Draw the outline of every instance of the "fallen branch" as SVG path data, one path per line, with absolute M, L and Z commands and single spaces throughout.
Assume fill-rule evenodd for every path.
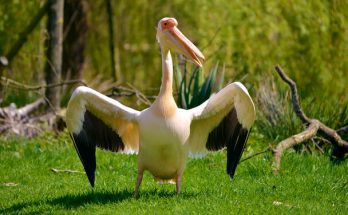
M 142 93 L 132 85 L 129 85 L 129 87 L 118 86 L 112 88 L 112 92 L 106 96 L 113 97 L 129 97 L 136 96 L 139 102 L 149 106 L 153 103 L 149 100 L 155 100 L 156 98 L 156 96 L 147 96 Z
M 240 163 L 250 159 L 254 157 L 265 153 L 272 150 L 270 149 L 272 148 L 268 147 L 263 150 L 259 152 L 251 153 L 253 154 L 249 155 L 246 157 L 240 160 Z
M 18 186 L 18 184 L 13 182 L 9 182 L 1 184 L 6 187 L 11 187 Z
M 25 136 L 26 137 L 31 138 L 48 129 L 57 132 L 64 129 L 65 123 L 63 119 L 62 110 L 55 110 L 49 100 L 45 97 L 44 97 L 32 103 L 28 104 L 18 109 L 14 103 L 7 107 L 0 108 L 0 134 L 5 134 Z M 4 86 L 16 89 L 30 91 L 38 91 L 42 89 L 56 87 L 60 87 L 64 85 L 75 84 L 81 84 L 87 86 L 82 80 L 72 80 L 60 82 L 61 83 L 42 85 L 29 85 L 4 77 L 0 77 L 0 83 Z M 150 99 L 155 99 L 155 96 L 146 96 L 134 87 L 130 85 L 126 87 L 119 86 L 114 88 L 112 94 L 107 96 L 137 96 L 138 101 L 146 105 L 151 105 Z M 51 107 L 51 111 L 36 112 L 34 111 L 47 106 Z
M 30 91 L 34 91 L 47 88 L 59 87 L 61 86 L 73 84 L 81 84 L 85 86 L 88 86 L 81 80 L 70 80 L 52 84 L 38 85 L 36 86 L 24 84 L 8 78 L 1 76 L 1 84 L 4 86 L 13 88 L 18 89 L 26 90 Z
M 346 126 L 345 126 L 341 128 L 336 130 L 337 133 L 341 136 L 345 134 L 348 134 L 348 125 Z
M 23 116 L 27 116 L 28 115 L 39 108 L 40 107 L 44 105 L 45 105 L 45 100 L 43 99 L 38 99 L 38 100 L 30 104 L 26 105 L 23 107 L 18 109 L 18 111 L 17 111 L 19 115 Z
M 348 142 L 342 139 L 339 134 L 346 132 L 346 127 L 341 128 L 337 132 L 316 119 L 312 119 L 306 116 L 300 107 L 299 98 L 297 91 L 296 83 L 287 76 L 278 64 L 275 68 L 276 72 L 278 73 L 282 80 L 288 84 L 291 90 L 291 99 L 294 110 L 296 114 L 307 127 L 306 130 L 298 134 L 292 136 L 280 142 L 273 151 L 274 159 L 272 166 L 273 174 L 277 175 L 279 171 L 281 162 L 281 158 L 282 154 L 285 150 L 305 141 L 310 139 L 315 136 L 319 132 L 325 135 L 330 142 L 334 147 L 334 152 L 332 156 L 343 158 L 344 154 L 348 152 Z
M 73 170 L 61 170 L 53 168 L 51 168 L 51 171 L 55 173 L 80 173 L 84 174 L 84 172 Z
M 315 140 L 316 139 L 318 139 L 314 137 L 312 138 L 311 139 L 311 140 L 315 147 L 323 154 L 325 153 L 323 149 L 321 147 Z M 328 141 L 326 139 L 322 138 L 323 140 Z M 330 142 L 329 143 L 330 145 Z
M 43 99 L 39 99 L 34 102 L 29 104 L 28 104 L 21 108 L 17 109 L 15 104 L 13 103 L 9 106 L 4 108 L 0 108 L 0 118 L 2 119 L 11 118 L 12 120 L 19 119 L 17 120 L 22 119 L 26 117 L 31 113 L 39 108 L 45 104 L 45 100 Z
M 296 115 L 300 118 L 303 123 L 308 124 L 310 123 L 310 119 L 305 115 L 300 106 L 299 102 L 299 98 L 297 90 L 296 83 L 291 79 L 284 73 L 279 65 L 278 64 L 275 68 L 275 69 L 283 81 L 287 83 L 289 86 L 291 90 L 291 99 L 294 111 L 295 111 Z
M 281 158 L 283 151 L 294 146 L 294 145 L 298 144 L 315 136 L 319 128 L 319 124 L 316 120 L 316 122 L 311 123 L 308 128 L 304 131 L 298 134 L 292 136 L 280 142 L 273 151 L 274 157 L 274 161 L 272 165 L 272 169 L 275 175 L 276 174 L 277 174 L 280 168 Z
M 4 86 L 16 89 L 26 90 L 31 91 L 35 91 L 47 88 L 58 87 L 66 85 L 76 84 L 80 84 L 84 86 L 88 86 L 84 81 L 80 80 L 70 80 L 57 83 L 53 84 L 41 85 L 29 85 L 15 81 L 15 80 L 11 79 L 1 76 L 0 79 L 1 84 Z M 128 85 L 129 87 L 118 86 L 112 88 L 112 92 L 109 94 L 107 94 L 107 96 L 112 97 L 127 97 L 136 96 L 139 101 L 147 105 L 151 105 L 153 103 L 149 100 L 154 100 L 157 98 L 154 95 L 150 96 L 145 95 L 140 91 L 133 86 L 129 84 Z
M 4 108 L 0 108 L 0 134 L 9 131 L 16 134 L 25 134 L 29 136 L 32 136 L 32 134 L 37 133 L 38 129 L 30 122 L 34 121 L 29 118 L 30 114 L 41 107 L 45 106 L 45 100 L 43 99 L 38 99 L 38 100 L 25 106 L 21 108 L 17 109 L 16 105 L 13 103 L 9 106 Z
M 28 104 L 23 107 L 19 108 L 13 103 L 8 107 L 0 108 L 0 134 L 6 133 L 29 137 L 29 138 L 35 136 L 43 131 L 47 129 L 47 127 L 56 129 L 55 123 L 62 117 L 60 115 L 53 112 L 44 112 L 44 114 L 40 113 L 36 110 L 43 110 L 47 102 L 44 98 L 41 98 L 32 103 Z

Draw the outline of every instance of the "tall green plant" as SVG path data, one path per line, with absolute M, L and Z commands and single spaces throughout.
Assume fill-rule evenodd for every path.
M 221 89 L 224 78 L 224 67 L 221 69 L 219 69 L 219 62 L 212 68 L 211 68 L 206 78 L 204 78 L 204 72 L 203 68 L 194 67 L 190 73 L 188 73 L 186 65 L 183 66 L 182 70 L 179 65 L 175 66 L 175 78 L 174 78 L 176 86 L 178 93 L 177 102 L 178 106 L 185 109 L 189 109 L 197 106 L 201 104 L 209 98 L 211 94 L 215 93 Z

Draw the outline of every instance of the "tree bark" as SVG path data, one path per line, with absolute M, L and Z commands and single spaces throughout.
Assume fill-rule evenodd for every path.
M 47 49 L 46 55 L 47 59 L 45 70 L 45 78 L 47 84 L 53 84 L 61 82 L 62 58 L 62 50 L 63 34 L 63 30 L 64 0 L 49 0 L 48 13 L 48 20 L 47 25 L 48 37 L 46 41 Z M 45 94 L 48 100 L 49 104 L 47 105 L 47 109 L 53 108 L 54 109 L 60 109 L 60 88 L 47 88 Z
M 63 48 L 63 56 L 62 75 L 62 79 L 66 81 L 71 80 L 81 80 L 82 76 L 85 59 L 85 50 L 87 38 L 88 24 L 87 15 L 89 8 L 87 0 L 66 0 L 64 6 Z M 76 88 L 76 85 L 67 85 L 62 88 L 61 104 L 64 106 L 70 98 L 72 89 Z
M 84 63 L 85 57 L 84 52 L 86 44 L 88 25 L 87 19 L 88 3 L 86 0 L 66 0 L 64 7 L 64 18 L 63 55 L 63 59 L 62 78 L 65 80 L 77 79 L 81 79 L 82 75 L 82 71 Z

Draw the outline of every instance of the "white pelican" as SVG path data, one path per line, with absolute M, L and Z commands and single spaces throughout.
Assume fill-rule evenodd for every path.
M 181 181 L 188 155 L 203 155 L 208 151 L 215 151 L 227 147 L 227 172 L 232 179 L 247 140 L 249 132 L 255 118 L 255 108 L 246 88 L 239 82 L 231 83 L 198 107 L 188 110 L 178 108 L 173 97 L 172 87 L 173 77 L 173 66 L 171 51 L 175 51 L 185 56 L 201 67 L 204 57 L 197 47 L 182 34 L 177 27 L 178 23 L 175 18 L 162 18 L 158 24 L 156 37 L 161 48 L 162 58 L 162 81 L 159 94 L 153 104 L 148 108 L 142 111 L 138 111 L 123 105 L 117 101 L 87 87 L 78 87 L 74 92 L 69 102 L 66 114 L 66 122 L 78 154 L 80 158 L 92 187 L 94 187 L 96 163 L 95 151 L 97 146 L 104 149 L 116 152 L 133 153 L 138 153 L 138 172 L 134 194 L 138 196 L 139 188 L 145 170 L 149 171 L 156 180 L 167 181 L 172 181 L 176 183 L 176 190 L 179 195 L 181 188 Z

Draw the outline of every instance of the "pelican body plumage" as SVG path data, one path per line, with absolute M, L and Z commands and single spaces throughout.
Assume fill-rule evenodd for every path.
M 227 172 L 232 179 L 248 138 L 249 133 L 255 119 L 255 108 L 252 100 L 245 86 L 238 82 L 231 83 L 215 94 L 202 104 L 189 110 L 178 108 L 174 99 L 172 86 L 173 78 L 173 64 L 171 52 L 176 52 L 183 55 L 197 65 L 202 66 L 204 57 L 200 50 L 177 29 L 178 22 L 173 18 L 164 18 L 159 21 L 157 28 L 157 40 L 161 48 L 162 62 L 162 81 L 159 94 L 151 106 L 144 110 L 138 111 L 128 107 L 115 100 L 104 95 L 90 88 L 82 86 L 75 89 L 68 104 L 66 115 L 66 122 L 76 150 L 85 170 L 90 183 L 93 187 L 95 181 L 96 159 L 95 155 L 96 147 L 116 152 L 131 153 L 138 153 L 138 174 L 135 187 L 135 195 L 139 196 L 139 189 L 144 171 L 149 171 L 156 180 L 176 182 L 176 192 L 180 194 L 182 176 L 185 168 L 188 156 L 200 156 L 205 154 L 209 151 L 214 151 L 227 148 Z

